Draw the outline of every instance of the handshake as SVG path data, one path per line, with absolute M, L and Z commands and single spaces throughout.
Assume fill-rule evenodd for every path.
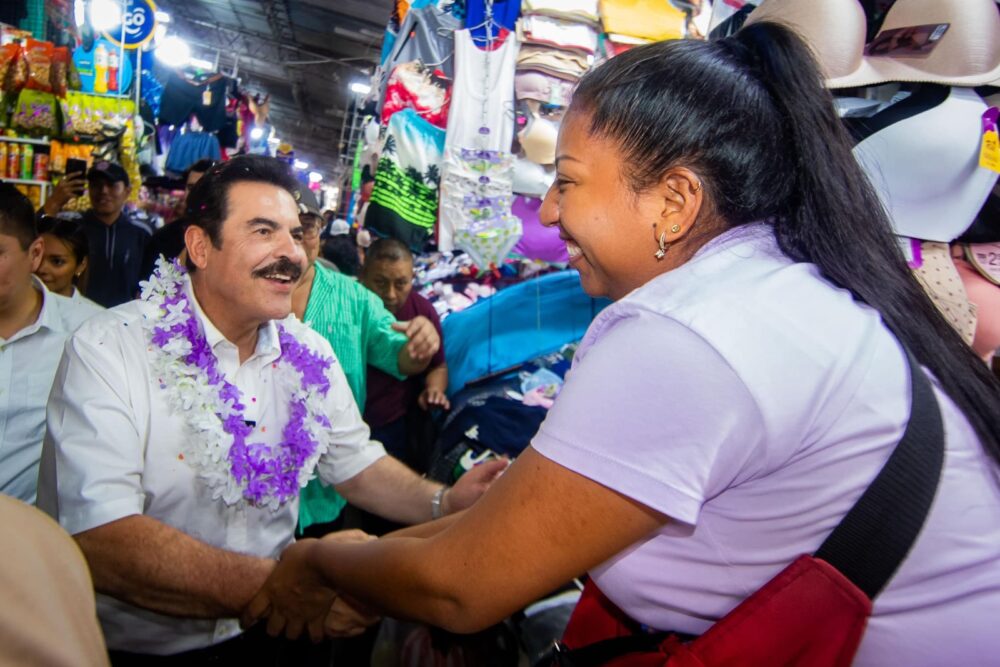
M 241 624 L 245 629 L 266 620 L 268 634 L 272 636 L 284 635 L 290 639 L 295 639 L 307 632 L 312 641 L 317 643 L 326 638 L 357 636 L 379 620 L 378 616 L 332 589 L 322 575 L 312 555 L 321 542 L 362 543 L 378 539 L 359 530 L 346 530 L 329 534 L 320 540 L 314 539 L 299 540 L 285 549 L 279 561 L 264 584 L 245 609 L 241 617 Z

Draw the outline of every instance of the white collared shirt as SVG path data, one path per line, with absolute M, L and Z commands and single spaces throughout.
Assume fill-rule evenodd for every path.
M 99 309 L 103 309 L 103 306 L 101 306 L 95 302 L 85 297 L 79 289 L 75 285 L 73 288 L 72 295 L 69 297 L 72 301 L 80 303 L 80 302 L 85 303 Z
M 77 302 L 49 291 L 39 279 L 33 276 L 33 286 L 42 295 L 42 306 L 36 321 L 7 339 L 0 338 L 0 492 L 30 503 L 35 501 L 38 466 L 45 429 L 45 410 L 53 380 L 66 340 L 85 319 L 100 311 L 99 307 Z
M 151 370 L 152 347 L 142 320 L 151 305 L 136 300 L 96 316 L 79 330 L 68 343 L 49 405 L 48 426 L 39 481 L 39 506 L 54 516 L 71 535 L 132 515 L 143 513 L 210 545 L 233 552 L 275 558 L 292 542 L 298 514 L 297 498 L 276 510 L 228 505 L 212 498 L 212 491 L 182 457 L 189 430 L 183 414 L 172 414 L 165 392 Z M 275 321 L 260 328 L 256 352 L 241 365 L 237 348 L 222 335 L 200 309 L 188 283 L 187 289 L 196 315 L 217 358 L 220 372 L 241 391 L 247 422 L 255 422 L 252 441 L 276 443 L 288 418 L 287 399 L 276 387 L 274 362 L 282 355 Z M 98 596 L 98 611 L 109 648 L 141 653 L 172 654 L 216 644 L 240 633 L 236 619 L 204 620 L 172 618 L 104 596 Z M 355 476 L 385 454 L 380 444 L 371 442 L 339 363 L 332 364 L 329 374 L 331 385 L 324 404 L 333 429 L 330 450 L 318 461 L 317 472 L 323 481 L 336 485 Z M 334 358 L 330 345 L 313 331 L 304 330 L 299 340 L 313 349 Z

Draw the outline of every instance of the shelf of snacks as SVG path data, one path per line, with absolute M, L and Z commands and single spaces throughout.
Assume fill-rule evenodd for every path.
M 5 177 L 0 179 L 1 181 L 18 185 L 32 185 L 44 187 L 51 185 L 49 181 L 25 179 L 14 179 Z
M 0 136 L 0 142 L 11 143 L 23 143 L 41 146 L 47 146 L 51 144 L 51 141 L 46 138 L 42 139 L 30 138 L 24 137 Z
M 16 41 L 0 46 L 0 134 L 7 134 L 0 143 L 0 176 L 28 180 L 49 180 L 49 172 L 57 176 L 65 173 L 66 161 L 72 158 L 86 160 L 89 166 L 94 159 L 108 159 L 122 164 L 134 184 L 141 181 L 136 155 L 135 102 L 129 98 L 100 90 L 96 93 L 83 93 L 80 74 L 76 71 L 69 49 L 36 39 L 22 32 Z M 138 188 L 133 188 L 130 200 L 134 205 L 138 200 Z M 42 153 L 44 165 L 35 165 Z M 86 196 L 75 203 L 86 205 Z

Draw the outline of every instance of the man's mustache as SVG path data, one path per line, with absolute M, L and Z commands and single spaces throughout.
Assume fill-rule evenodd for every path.
M 254 271 L 252 275 L 256 278 L 265 278 L 270 275 L 277 274 L 281 274 L 289 276 L 294 281 L 298 281 L 303 272 L 301 265 L 287 258 L 282 258 L 277 261 L 261 269 Z

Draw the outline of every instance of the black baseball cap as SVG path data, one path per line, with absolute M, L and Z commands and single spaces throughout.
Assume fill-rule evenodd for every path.
M 128 188 L 131 184 L 126 170 L 119 164 L 106 160 L 96 160 L 87 173 L 87 181 L 92 180 L 96 177 L 104 178 L 111 182 L 123 182 Z
M 297 194 L 297 201 L 300 215 L 310 214 L 318 217 L 322 217 L 320 210 L 318 201 L 314 193 L 309 188 L 300 188 Z

